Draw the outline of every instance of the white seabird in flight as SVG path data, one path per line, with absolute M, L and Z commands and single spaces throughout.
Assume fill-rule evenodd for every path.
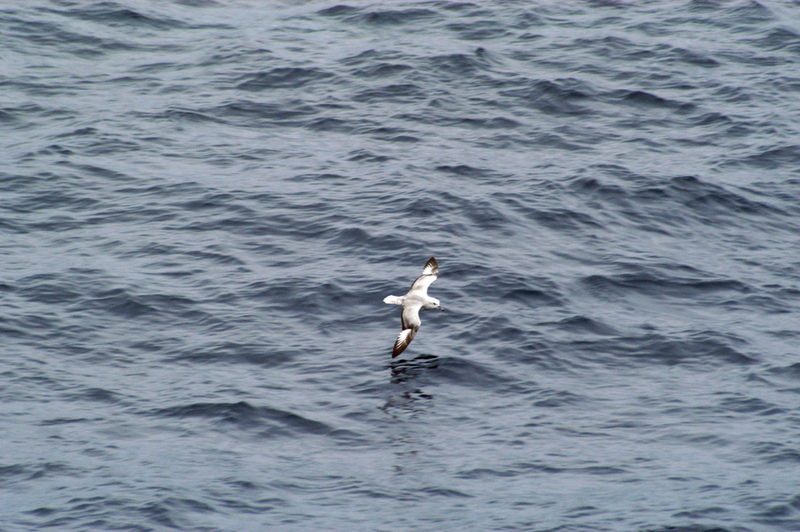
M 421 321 L 419 317 L 419 311 L 437 309 L 443 311 L 439 300 L 428 296 L 427 289 L 438 276 L 438 264 L 434 257 L 431 257 L 424 266 L 422 275 L 414 281 L 408 293 L 404 296 L 397 296 L 391 295 L 384 298 L 384 303 L 402 305 L 401 322 L 402 328 L 393 347 L 392 358 L 396 357 L 403 352 L 415 336 L 421 325 Z

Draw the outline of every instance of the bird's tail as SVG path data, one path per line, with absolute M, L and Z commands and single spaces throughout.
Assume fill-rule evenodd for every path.
M 400 297 L 392 295 L 385 297 L 383 301 L 388 304 L 392 304 L 401 305 L 403 304 L 404 297 Z

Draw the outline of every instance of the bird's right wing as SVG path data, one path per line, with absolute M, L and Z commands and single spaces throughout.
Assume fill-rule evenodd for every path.
M 422 304 L 420 303 L 416 303 L 414 304 L 404 305 L 401 315 L 401 321 L 402 329 L 404 330 L 412 328 L 417 329 L 421 326 L 421 322 L 419 314 Z
M 418 327 L 414 328 L 405 329 L 399 334 L 393 347 L 392 358 L 395 358 L 403 352 L 413 339 L 416 334 Z
M 402 330 L 399 334 L 394 345 L 392 354 L 393 359 L 405 350 L 415 336 L 421 325 L 421 321 L 419 317 L 419 312 L 422 306 L 421 303 L 404 306 L 401 315 Z

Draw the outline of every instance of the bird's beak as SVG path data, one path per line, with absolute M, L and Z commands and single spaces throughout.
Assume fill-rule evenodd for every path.
M 438 307 L 438 310 L 442 311 L 446 310 L 442 307 Z

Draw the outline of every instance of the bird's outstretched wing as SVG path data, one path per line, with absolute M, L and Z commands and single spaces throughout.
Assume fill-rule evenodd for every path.
M 416 334 L 418 327 L 417 328 L 405 329 L 399 334 L 393 348 L 392 354 L 392 358 L 399 356 L 403 352 L 413 339 Z
M 409 292 L 419 292 L 427 297 L 427 289 L 438 277 L 438 264 L 435 258 L 431 257 L 424 266 L 422 275 L 413 282 Z
M 422 304 L 404 305 L 401 317 L 402 330 L 399 334 L 394 345 L 392 353 L 392 358 L 396 357 L 403 352 L 415 336 L 421 325 L 421 321 L 418 315 Z

